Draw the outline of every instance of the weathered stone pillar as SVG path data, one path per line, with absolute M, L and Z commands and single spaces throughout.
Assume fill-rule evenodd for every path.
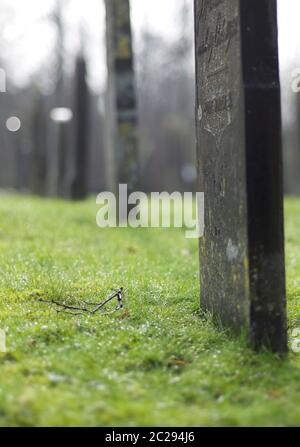
M 88 177 L 89 137 L 88 133 L 89 113 L 89 94 L 86 79 L 86 64 L 83 56 L 78 56 L 76 65 L 75 94 L 75 103 L 74 112 L 76 141 L 75 142 L 74 167 L 74 179 L 73 179 L 71 195 L 73 199 L 77 200 L 86 198 L 88 191 Z
M 109 187 L 115 191 L 117 184 L 124 183 L 128 184 L 128 193 L 137 190 L 139 181 L 137 119 L 137 106 L 135 86 L 130 15 L 130 7 L 129 0 L 106 0 L 107 54 L 108 79 L 106 105 L 106 125 L 107 133 L 106 156 L 107 182 Z
M 276 0 L 195 0 L 197 96 L 197 148 L 200 191 L 205 192 L 205 236 L 200 241 L 201 307 L 211 312 L 218 321 L 239 331 L 248 332 L 255 347 L 268 346 L 274 351 L 283 352 L 287 349 L 283 221 L 281 126 L 280 90 L 278 61 Z

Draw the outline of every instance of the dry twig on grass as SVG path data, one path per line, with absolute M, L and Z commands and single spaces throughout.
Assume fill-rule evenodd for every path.
M 70 305 L 68 304 L 59 302 L 55 300 L 48 300 L 40 299 L 39 301 L 57 306 L 57 313 L 62 313 L 63 312 L 74 316 L 81 315 L 87 313 L 93 315 L 97 313 L 101 309 L 115 298 L 118 300 L 118 304 L 116 308 L 112 312 L 118 311 L 123 308 L 123 287 L 114 290 L 106 299 L 99 303 L 93 303 L 80 300 L 83 306 Z M 88 306 L 94 306 L 93 308 L 89 308 Z

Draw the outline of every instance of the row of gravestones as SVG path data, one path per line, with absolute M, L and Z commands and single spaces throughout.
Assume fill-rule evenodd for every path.
M 205 192 L 205 236 L 200 240 L 201 288 L 201 306 L 212 313 L 222 324 L 233 328 L 238 332 L 247 331 L 255 348 L 266 346 L 277 352 L 287 351 L 284 255 L 282 170 L 280 85 L 279 80 L 277 29 L 277 0 L 195 0 L 196 79 L 197 91 L 197 153 L 200 191 Z M 135 134 L 136 122 L 129 12 L 129 0 L 106 0 L 109 81 L 108 107 L 117 104 L 114 126 L 111 130 L 118 153 L 117 167 L 118 176 L 134 190 L 137 184 L 137 147 Z
M 84 199 L 88 193 L 88 178 L 90 140 L 89 135 L 91 117 L 89 112 L 92 105 L 92 98 L 89 94 L 86 79 L 86 63 L 84 58 L 80 53 L 76 59 L 74 76 L 60 82 L 54 92 L 50 95 L 42 94 L 38 87 L 31 91 L 26 90 L 22 93 L 18 93 L 21 97 L 19 110 L 23 125 L 16 117 L 12 119 L 19 121 L 19 126 L 11 130 L 15 132 L 1 148 L 1 159 L 2 163 L 0 168 L 1 186 L 6 188 L 13 187 L 22 192 L 28 192 L 43 196 L 55 196 L 72 199 Z M 7 103 L 7 107 L 11 107 L 13 100 L 13 95 Z

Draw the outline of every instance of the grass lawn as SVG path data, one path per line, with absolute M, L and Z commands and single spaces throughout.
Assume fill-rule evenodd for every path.
M 0 354 L 0 426 L 76 426 L 187 425 L 191 426 L 242 425 L 300 425 L 300 354 L 291 353 L 284 360 L 265 352 L 258 354 L 251 352 L 244 340 L 234 338 L 224 331 L 218 331 L 207 318 L 199 316 L 199 294 L 197 241 L 185 239 L 183 230 L 98 229 L 95 223 L 97 208 L 94 200 L 75 204 L 58 201 L 34 199 L 2 195 L 0 200 L 0 328 L 6 331 L 8 352 Z M 286 205 L 287 273 L 288 285 L 289 331 L 300 326 L 300 200 L 288 199 Z M 38 298 L 101 301 L 113 287 L 126 287 L 125 309 L 116 313 L 73 317 L 62 313 L 57 314 L 50 305 L 40 302 Z

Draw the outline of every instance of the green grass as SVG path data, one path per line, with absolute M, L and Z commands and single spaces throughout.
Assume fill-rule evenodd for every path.
M 185 239 L 182 230 L 164 230 L 98 229 L 95 223 L 97 208 L 93 200 L 77 204 L 2 195 L 0 203 L 0 327 L 6 331 L 8 352 L 0 355 L 0 426 L 105 426 L 164 425 L 179 426 L 300 425 L 300 354 L 290 353 L 287 358 L 281 359 L 267 352 L 256 354 L 249 349 L 245 341 L 215 328 L 208 318 L 201 318 L 198 309 L 199 284 L 198 275 L 197 241 Z M 287 270 L 290 331 L 300 325 L 300 200 L 288 199 L 286 206 Z M 101 300 L 113 287 L 126 287 L 126 307 L 124 311 L 107 315 L 73 317 L 57 313 L 48 305 L 40 302 L 39 298 L 63 300 Z

